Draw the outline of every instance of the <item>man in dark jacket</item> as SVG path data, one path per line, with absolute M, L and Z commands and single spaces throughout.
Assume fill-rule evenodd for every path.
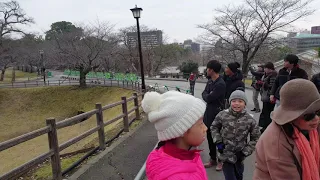
M 312 78 L 311 81 L 315 84 L 320 94 L 320 73 L 317 73 L 319 74 L 315 74 Z
M 254 111 L 258 113 L 261 111 L 258 99 L 259 93 L 260 95 L 260 90 L 262 85 L 262 81 L 261 80 L 264 74 L 264 70 L 262 65 L 258 66 L 258 71 L 255 71 L 251 66 L 249 69 L 253 77 L 251 86 L 253 87 L 253 96 L 252 96 L 254 104 L 254 109 L 250 110 L 253 111 Z
M 203 99 L 207 104 L 206 110 L 204 116 L 204 122 L 208 129 L 207 132 L 207 137 L 210 153 L 209 151 L 210 158 L 211 158 L 209 163 L 205 164 L 206 169 L 207 168 L 211 167 L 216 164 L 218 165 L 217 166 L 217 170 L 221 170 L 222 168 L 222 164 L 217 162 L 217 159 L 216 144 L 213 143 L 213 141 L 210 129 L 212 123 L 215 118 L 215 117 L 223 108 L 224 98 L 226 90 L 226 85 L 219 73 L 221 69 L 221 64 L 217 61 L 214 60 L 207 63 L 207 71 L 208 81 L 204 91 L 203 90 L 202 97 Z
M 243 76 L 241 72 L 238 68 L 240 68 L 240 64 L 237 62 L 232 62 L 234 63 L 229 63 L 225 69 L 225 73 L 223 78 L 226 84 L 225 104 L 225 108 L 229 108 L 229 103 L 228 103 L 230 95 L 231 95 L 233 91 L 237 90 L 237 88 L 241 87 L 244 89 L 245 89 L 245 85 L 242 80 L 243 80 Z
M 270 102 L 276 102 L 276 109 L 280 104 L 280 90 L 283 85 L 287 82 L 293 79 L 301 78 L 304 79 L 308 79 L 308 75 L 305 70 L 301 69 L 298 64 L 299 59 L 296 55 L 292 54 L 288 54 L 285 58 L 284 61 L 284 68 L 280 69 L 278 75 L 272 88 L 270 94 Z

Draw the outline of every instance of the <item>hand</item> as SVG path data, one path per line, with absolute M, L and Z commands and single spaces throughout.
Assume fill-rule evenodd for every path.
M 274 95 L 270 95 L 270 102 L 273 103 L 275 102 L 275 98 Z
M 240 152 L 236 152 L 236 154 L 235 154 L 237 158 L 237 161 L 243 161 L 245 159 L 245 155 L 241 152 L 243 151 L 238 151 Z
M 222 143 L 217 143 L 219 144 L 216 144 L 218 151 L 218 152 L 222 154 L 225 147 L 226 146 Z

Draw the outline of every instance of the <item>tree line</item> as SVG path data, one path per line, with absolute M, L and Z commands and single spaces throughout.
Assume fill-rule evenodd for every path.
M 0 82 L 3 78 L 6 70 L 10 67 L 14 68 L 21 66 L 31 72 L 35 69 L 43 70 L 48 69 L 68 69 L 80 71 L 80 86 L 85 86 L 85 78 L 90 71 L 113 72 L 131 72 L 139 74 L 139 57 L 137 46 L 131 47 L 128 43 L 128 32 L 136 32 L 136 26 L 127 27 L 116 30 L 114 25 L 109 22 L 102 22 L 98 20 L 93 23 L 74 24 L 66 21 L 53 22 L 45 33 L 45 37 L 24 31 L 21 27 L 35 23 L 34 19 L 26 14 L 17 1 L 0 2 L 0 67 L 1 73 Z M 313 13 L 313 9 L 308 8 L 311 0 L 247 0 L 242 4 L 235 6 L 228 6 L 218 9 L 212 23 L 202 24 L 197 27 L 205 30 L 205 34 L 199 38 L 203 42 L 214 46 L 204 55 L 195 54 L 189 49 L 184 49 L 178 44 L 168 44 L 166 37 L 161 45 L 143 47 L 144 70 L 148 76 L 152 76 L 160 72 L 163 67 L 172 65 L 179 66 L 184 62 L 203 63 L 215 59 L 228 62 L 233 61 L 239 61 L 242 65 L 242 70 L 246 75 L 250 63 L 257 59 L 262 59 L 273 52 L 285 54 L 289 51 L 284 46 L 278 45 L 279 41 L 272 37 L 276 32 L 290 27 L 292 23 Z M 147 31 L 154 30 L 142 25 L 141 31 Z M 16 34 L 20 34 L 18 40 Z

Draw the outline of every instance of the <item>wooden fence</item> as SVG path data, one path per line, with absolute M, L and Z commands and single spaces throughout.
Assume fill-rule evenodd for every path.
M 29 88 L 34 87 L 55 86 L 62 86 L 75 85 L 79 85 L 79 81 L 71 78 L 67 79 L 57 80 L 48 81 L 42 82 L 44 81 L 32 81 L 8 83 L 0 83 L 0 88 Z M 104 79 L 86 79 L 86 83 L 87 85 L 96 86 L 115 86 L 130 89 L 141 91 L 141 84 L 140 82 L 130 81 L 120 81 Z
M 99 145 L 98 149 L 102 150 L 105 149 L 106 144 L 104 128 L 108 125 L 122 119 L 124 127 L 124 132 L 129 132 L 129 125 L 136 119 L 140 119 L 139 105 L 139 96 L 143 94 L 133 93 L 133 96 L 128 98 L 123 96 L 120 101 L 104 106 L 99 103 L 96 104 L 96 108 L 90 111 L 58 122 L 53 118 L 46 119 L 46 126 L 42 128 L 33 131 L 22 135 L 4 142 L 0 142 L 0 152 L 20 144 L 38 137 L 47 133 L 48 137 L 49 151 L 10 171 L 0 177 L 1 180 L 13 179 L 18 177 L 30 170 L 35 166 L 45 161 L 50 158 L 51 162 L 52 172 L 52 178 L 56 180 L 62 180 L 62 173 L 60 155 L 61 151 L 78 142 L 85 138 L 94 133 L 98 134 L 99 141 Z M 87 119 L 95 114 L 96 116 L 97 126 L 85 132 L 78 136 L 71 139 L 66 142 L 59 144 L 57 130 L 77 124 L 84 121 L 82 119 Z M 122 113 L 116 117 L 104 123 L 103 116 L 103 111 L 122 105 Z M 128 102 L 132 101 L 134 102 L 134 107 L 128 111 Z M 135 116 L 129 120 L 129 116 L 131 113 L 135 113 Z

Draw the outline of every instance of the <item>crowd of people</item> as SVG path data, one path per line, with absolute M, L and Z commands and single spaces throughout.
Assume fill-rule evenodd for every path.
M 239 63 L 229 63 L 225 69 L 224 76 L 220 74 L 222 66 L 217 60 L 210 61 L 207 65 L 207 71 L 208 81 L 202 95 L 202 100 L 188 94 L 172 91 L 161 94 L 154 92 L 146 93 L 142 102 L 142 108 L 148 115 L 149 121 L 155 124 L 159 141 L 158 147 L 149 154 L 146 165 L 146 173 L 149 180 L 179 179 L 202 180 L 208 179 L 205 168 L 209 168 L 215 166 L 217 171 L 223 171 L 226 180 L 243 180 L 244 165 L 243 161 L 255 151 L 256 160 L 254 174 L 252 179 L 257 180 L 263 179 L 282 180 L 286 179 L 295 180 L 320 180 L 320 174 L 319 120 L 320 112 L 320 96 L 319 92 L 320 74 L 315 74 L 309 82 L 307 73 L 298 66 L 299 57 L 289 54 L 284 60 L 284 68 L 277 72 L 272 62 L 259 66 L 258 71 L 250 68 L 251 73 L 255 78 L 252 84 L 254 90 L 253 97 L 254 107 L 251 112 L 261 113 L 258 124 L 247 109 L 248 101 L 245 92 L 245 87 Z M 197 149 L 206 139 L 208 143 L 210 159 L 208 163 L 203 164 L 200 156 L 201 150 Z M 259 94 L 263 103 L 262 110 L 259 105 Z

